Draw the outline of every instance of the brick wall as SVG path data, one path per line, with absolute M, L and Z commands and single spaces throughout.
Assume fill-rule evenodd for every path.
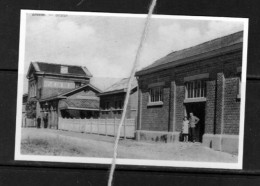
M 239 132 L 239 123 L 240 119 L 239 115 L 240 111 L 240 99 L 237 98 L 238 92 L 238 83 L 239 79 L 235 77 L 236 78 L 228 78 L 226 79 L 225 90 L 224 114 L 224 125 L 225 123 L 224 131 L 222 131 L 226 134 L 238 134 Z
M 176 112 L 176 85 L 175 81 L 172 81 L 171 83 L 170 94 L 169 111 L 169 121 L 170 119 L 169 126 L 169 131 L 175 131 L 176 129 L 176 116 L 175 118 Z
M 169 95 L 170 89 L 168 88 L 163 88 L 163 105 L 157 106 L 147 106 L 149 101 L 149 93 L 147 90 L 146 92 L 142 94 L 142 102 L 143 100 L 142 107 L 142 120 L 141 129 L 144 130 L 166 131 L 168 131 L 168 127 L 169 107 Z
M 176 89 L 176 116 L 174 117 L 176 117 L 175 121 L 176 119 L 176 124 L 175 131 L 179 131 L 180 132 L 182 128 L 183 119 L 184 115 L 184 104 L 183 104 L 185 97 L 185 87 L 182 85 L 178 85 Z
M 225 78 L 223 73 L 218 73 L 216 83 L 217 81 L 216 88 L 216 121 L 216 134 L 219 134 L 223 132 L 223 127 L 224 109 L 224 96 L 225 82 Z
M 215 118 L 216 112 L 216 81 L 214 80 L 210 80 L 212 81 L 208 81 L 206 87 L 207 85 L 207 99 L 206 104 L 205 121 L 205 133 L 209 133 L 211 134 L 215 133 L 216 129 L 215 127 L 216 123 L 216 116 Z
M 242 65 L 242 52 L 238 52 L 210 59 L 204 60 L 165 70 L 163 70 L 149 74 L 140 76 L 138 80 L 140 92 L 141 90 L 140 108 L 139 112 L 140 116 L 138 125 L 142 127 L 138 130 L 163 131 L 181 131 L 181 129 L 184 113 L 184 104 L 185 94 L 184 77 L 207 73 L 209 74 L 209 78 L 207 80 L 207 92 L 205 114 L 205 133 L 220 133 L 220 129 L 221 117 L 225 124 L 224 127 L 223 132 L 227 134 L 238 134 L 239 126 L 239 109 L 240 101 L 236 99 L 237 93 L 237 79 L 238 76 L 236 68 Z M 163 106 L 150 107 L 148 106 L 149 96 L 149 84 L 155 83 L 158 82 L 164 82 L 163 91 Z M 223 75 L 224 81 L 222 85 L 220 79 L 217 82 L 218 73 Z M 174 91 L 176 91 L 176 101 L 175 106 L 173 101 L 174 97 Z M 173 81 L 176 85 L 176 90 L 173 89 Z M 173 115 L 174 105 L 175 107 L 175 119 Z M 223 103 L 220 101 L 226 96 Z M 220 108 L 225 108 L 222 113 Z M 220 88 L 223 85 L 224 89 Z M 175 130 L 174 127 L 174 121 L 175 123 Z
M 141 97 L 142 103 L 142 107 L 139 109 L 142 109 L 142 116 L 141 130 L 164 131 L 168 131 L 169 129 L 169 119 L 170 97 L 170 90 L 171 92 L 170 85 L 170 72 L 171 71 L 167 70 L 161 72 L 143 77 L 139 80 L 141 81 L 139 85 L 142 92 L 142 99 Z M 157 83 L 159 82 L 163 82 L 165 83 L 163 87 L 163 105 L 157 106 L 148 106 L 149 100 L 149 90 L 148 85 L 153 83 Z

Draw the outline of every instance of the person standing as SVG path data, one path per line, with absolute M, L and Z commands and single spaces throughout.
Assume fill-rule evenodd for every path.
M 194 115 L 191 111 L 189 121 L 190 128 L 191 140 L 193 143 L 194 143 L 196 139 L 194 138 L 196 138 L 195 135 L 195 130 L 196 126 L 200 119 L 198 117 L 194 116 Z
M 48 113 L 44 118 L 44 128 L 47 128 L 48 126 Z
M 41 124 L 41 120 L 40 116 L 38 116 L 37 121 L 37 128 L 40 128 Z
M 189 128 L 189 119 L 188 121 L 187 116 L 184 116 L 182 130 L 183 140 L 184 142 L 188 142 Z

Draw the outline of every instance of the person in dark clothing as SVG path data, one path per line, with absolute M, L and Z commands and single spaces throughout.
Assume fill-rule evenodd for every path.
M 47 128 L 48 124 L 48 116 L 47 114 L 44 118 L 44 128 Z
M 37 128 L 40 128 L 41 126 L 41 120 L 40 116 L 38 116 L 37 121 Z
M 196 126 L 200 119 L 197 117 L 192 114 L 194 113 L 190 113 L 189 123 L 190 127 L 191 142 L 192 141 L 194 143 L 196 139 L 195 138 L 195 130 Z

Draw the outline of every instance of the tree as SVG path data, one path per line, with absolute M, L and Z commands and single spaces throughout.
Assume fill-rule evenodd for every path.
M 26 114 L 27 118 L 34 119 L 32 118 L 36 118 L 36 101 L 31 101 L 33 100 L 29 101 L 28 101 L 26 105 Z

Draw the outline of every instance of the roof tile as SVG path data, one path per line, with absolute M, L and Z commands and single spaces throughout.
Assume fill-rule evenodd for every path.
M 39 71 L 40 71 L 44 72 L 49 73 L 61 74 L 61 66 L 67 66 L 68 68 L 68 74 L 78 75 L 89 76 L 91 77 L 92 76 L 90 72 L 88 71 L 86 67 L 76 66 L 68 65 L 56 64 L 52 63 L 38 62 L 33 62 L 38 65 Z
M 179 60 L 205 53 L 222 48 L 226 47 L 243 42 L 243 31 L 241 31 L 223 37 L 208 41 L 198 45 L 185 49 L 173 52 L 161 58 L 150 65 L 144 68 L 138 72 L 143 71 L 156 67 L 160 66 L 167 63 L 171 63 L 176 61 Z

